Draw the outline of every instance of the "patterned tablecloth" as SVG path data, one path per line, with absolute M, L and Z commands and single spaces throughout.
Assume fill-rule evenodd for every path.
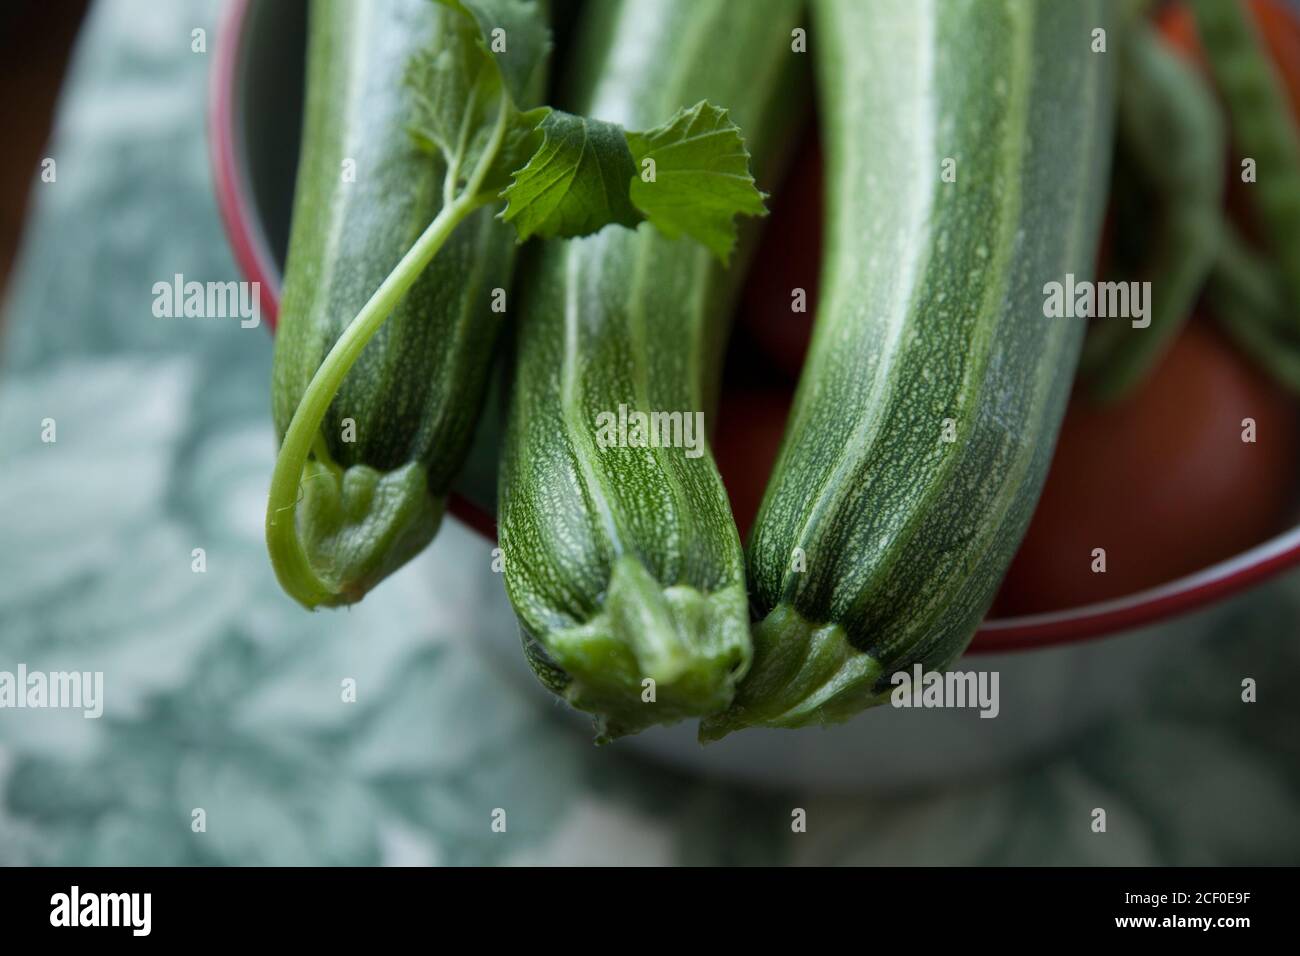
M 84 28 L 50 147 L 57 180 L 33 183 L 35 204 L 5 315 L 0 400 L 0 669 L 104 671 L 106 692 L 102 719 L 60 710 L 0 710 L 0 864 L 454 864 L 552 862 L 1189 863 L 1300 862 L 1300 593 L 1295 576 L 1171 627 L 1214 632 L 1174 661 L 1141 710 L 1094 729 L 1038 762 L 941 789 L 887 798 L 760 792 L 688 777 L 603 748 L 496 677 L 471 646 L 483 632 L 514 627 L 483 541 L 451 521 L 430 551 L 383 586 L 382 597 L 347 612 L 306 614 L 279 592 L 265 556 L 260 526 L 274 446 L 269 416 L 270 336 L 232 320 L 157 319 L 152 312 L 153 284 L 179 273 L 206 281 L 238 278 L 214 207 L 204 133 L 207 73 L 217 35 L 213 3 L 100 0 Z M 1259 679 L 1259 703 L 1243 705 L 1224 671 Z M 1089 809 L 1111 807 L 1107 834 L 1091 833 Z M 807 809 L 808 832 L 791 833 L 791 807 Z M 491 830 L 495 807 L 510 807 L 507 833 Z M 208 30 L 208 52 L 191 52 L 193 28 Z M 357 702 L 341 701 L 342 679 L 356 680 Z M 192 549 L 205 549 L 206 573 L 192 571 Z M 42 420 L 55 420 L 57 441 L 42 442 Z M 207 829 L 194 832 L 192 810 L 202 807 Z

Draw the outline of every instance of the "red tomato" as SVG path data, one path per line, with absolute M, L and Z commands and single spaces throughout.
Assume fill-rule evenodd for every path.
M 1041 500 L 995 606 L 999 616 L 1059 610 L 1126 595 L 1194 572 L 1249 548 L 1285 528 L 1293 519 L 1300 458 L 1300 415 L 1292 398 L 1262 375 L 1207 324 L 1193 320 L 1134 398 L 1112 408 L 1093 407 L 1076 398 L 1069 409 Z M 1105 549 L 1105 574 L 1092 571 L 1096 548 Z M 1255 442 L 1243 441 L 1244 419 L 1255 421 Z
M 789 390 L 778 387 L 768 389 L 737 387 L 724 391 L 720 405 L 713 451 L 731 502 L 732 510 L 742 538 L 746 538 L 758 509 L 779 448 L 791 398 Z
M 1205 66 L 1204 58 L 1197 34 L 1195 18 L 1190 8 L 1182 3 L 1174 3 L 1163 6 L 1156 14 L 1154 18 L 1157 27 L 1164 38 L 1171 46 L 1201 66 Z
M 785 181 L 773 196 L 771 215 L 747 277 L 740 308 L 740 327 L 791 381 L 797 380 L 806 353 L 815 312 L 821 253 L 823 164 L 817 140 L 810 136 L 799 152 Z M 805 290 L 804 312 L 792 311 L 794 289 Z

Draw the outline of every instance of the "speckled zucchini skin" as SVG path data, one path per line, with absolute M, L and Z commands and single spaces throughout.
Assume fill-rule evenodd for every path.
M 1092 51 L 1093 29 L 1117 26 L 1102 0 L 817 0 L 813 4 L 820 104 L 827 155 L 827 243 L 814 336 L 782 447 L 752 534 L 748 557 L 757 624 L 754 663 L 730 713 L 704 728 L 705 738 L 753 724 L 790 727 L 843 719 L 888 697 L 891 675 L 916 663 L 942 669 L 962 652 L 986 611 L 1026 527 L 1049 464 L 1085 328 L 1082 318 L 1044 318 L 1044 284 L 1069 274 L 1091 280 L 1108 179 L 1117 37 L 1108 36 L 1106 53 Z
M 726 270 L 696 243 L 666 240 L 646 225 L 635 231 L 608 228 L 584 240 L 546 243 L 522 277 L 516 371 L 500 484 L 499 524 L 507 590 L 522 624 L 526 654 L 540 679 L 576 707 L 594 713 L 602 739 L 725 708 L 751 656 L 743 551 L 712 456 L 687 457 L 681 448 L 598 448 L 595 416 L 624 404 L 637 411 L 712 411 L 732 299 L 742 273 L 743 249 Z M 567 108 L 636 129 L 647 128 L 703 98 L 726 107 L 747 138 L 759 187 L 771 190 L 779 158 L 807 117 L 797 73 L 803 60 L 791 50 L 791 31 L 799 22 L 800 4 L 789 0 L 630 0 L 589 4 Z M 646 678 L 656 681 L 654 702 L 642 698 Z
M 440 30 L 454 13 L 429 0 L 315 0 L 311 3 L 304 128 L 285 281 L 275 347 L 273 405 L 277 430 L 283 435 L 308 383 L 340 334 L 441 208 L 445 164 L 417 147 L 408 130 L 414 115 L 404 77 L 412 54 L 438 48 Z M 416 551 L 432 536 L 450 482 L 462 464 L 479 415 L 493 352 L 504 314 L 491 309 L 491 290 L 508 286 L 515 244 L 512 230 L 485 208 L 459 226 L 349 371 L 320 428 L 332 459 L 346 469 L 361 464 L 385 473 L 413 464 L 425 471 L 432 521 L 423 527 Z M 355 441 L 344 441 L 345 419 L 355 421 Z M 344 162 L 354 163 L 355 181 L 344 179 Z

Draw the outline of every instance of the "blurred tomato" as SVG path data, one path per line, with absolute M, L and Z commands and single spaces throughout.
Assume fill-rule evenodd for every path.
M 1255 18 L 1286 88 L 1294 111 L 1300 116 L 1300 20 L 1294 10 L 1280 0 L 1253 0 L 1251 5 Z
M 1170 3 L 1160 8 L 1154 17 L 1155 23 L 1161 34 L 1170 45 L 1204 68 L 1205 66 L 1204 56 L 1198 39 L 1195 18 L 1190 8 L 1185 3 Z
M 742 538 L 746 538 L 758 509 L 779 448 L 791 397 L 790 390 L 778 387 L 767 389 L 747 387 L 726 389 L 721 399 L 713 451 L 730 499 L 733 513 Z
M 1116 407 L 1098 408 L 1075 399 L 1068 412 L 1042 497 L 995 606 L 998 617 L 1065 609 L 1125 595 L 1192 573 L 1240 552 L 1279 532 L 1293 519 L 1300 458 L 1300 416 L 1293 398 L 1262 376 L 1207 324 L 1193 320 L 1137 394 Z M 1092 572 L 1096 548 L 1105 549 L 1105 573 Z M 1255 442 L 1242 441 L 1246 418 L 1254 421 Z

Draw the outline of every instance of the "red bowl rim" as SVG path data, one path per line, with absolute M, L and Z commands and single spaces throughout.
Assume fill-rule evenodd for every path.
M 1299 525 L 1236 556 L 1179 579 L 1117 599 L 1049 613 L 986 620 L 976 633 L 967 653 L 1024 651 L 1097 638 L 1170 618 L 1227 597 L 1300 563 L 1300 529 Z M 235 116 L 244 20 L 251 0 L 230 0 L 223 18 L 210 78 L 208 121 L 209 150 L 218 207 L 237 264 L 248 281 L 259 283 L 262 310 L 273 330 L 280 291 L 278 272 L 264 235 L 258 226 L 246 178 L 245 148 Z M 490 540 L 496 540 L 495 517 L 454 491 L 448 501 L 448 512 Z

